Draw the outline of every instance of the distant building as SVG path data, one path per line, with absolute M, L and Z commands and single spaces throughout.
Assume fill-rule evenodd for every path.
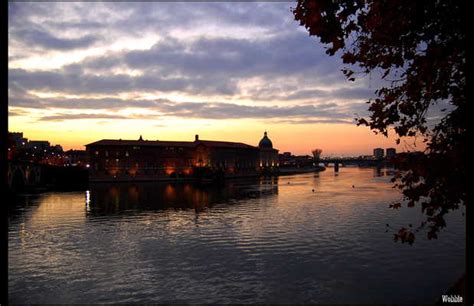
M 137 140 L 102 140 L 85 145 L 89 160 L 90 181 L 127 180 L 154 180 L 168 178 L 182 178 L 191 177 L 198 171 L 205 171 L 226 176 L 248 176 L 257 175 L 262 172 L 275 170 L 278 165 L 278 150 L 274 149 L 272 143 L 265 133 L 258 147 L 242 143 L 219 141 L 200 140 L 197 134 L 194 141 L 151 141 L 145 140 L 141 137 Z
M 24 161 L 27 162 L 44 164 L 60 166 L 64 166 L 63 151 L 62 147 L 58 145 L 51 146 L 48 141 L 29 140 L 23 136 L 23 132 L 8 132 L 8 160 Z
M 88 156 L 86 151 L 84 150 L 72 150 L 72 149 L 65 152 L 65 160 L 67 165 L 72 166 L 80 166 L 87 167 L 88 165 Z
M 278 154 L 278 150 L 274 149 L 273 150 L 273 145 L 271 141 L 268 137 L 266 132 L 265 130 L 264 135 L 264 136 L 260 141 L 258 146 L 260 150 L 259 155 L 259 167 L 267 171 L 274 169 L 279 166 Z
M 64 152 L 62 146 L 60 145 L 55 145 L 51 147 L 52 150 L 58 152 Z
M 387 148 L 386 151 L 386 158 L 392 158 L 396 156 L 396 149 L 394 148 Z
M 279 163 L 280 167 L 309 167 L 313 166 L 314 160 L 313 156 L 307 155 L 299 155 L 297 156 L 293 155 L 289 152 L 284 152 L 283 154 L 279 154 Z
M 25 146 L 26 148 L 36 150 L 46 150 L 50 149 L 50 145 L 49 141 L 39 141 L 35 140 L 33 141 L 29 141 Z
M 377 159 L 382 159 L 384 156 L 384 149 L 382 148 L 375 148 L 373 151 L 373 156 Z
M 374 159 L 374 155 L 363 155 L 356 157 L 359 159 L 366 160 L 370 160 Z
M 21 148 L 19 147 L 25 146 L 28 141 L 28 139 L 23 137 L 23 133 L 21 132 L 9 132 L 8 135 L 10 141 L 13 142 L 16 148 Z

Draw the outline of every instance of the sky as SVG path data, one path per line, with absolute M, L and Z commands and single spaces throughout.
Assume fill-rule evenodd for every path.
M 379 83 L 376 75 L 369 75 L 354 82 L 347 81 L 341 71 L 344 66 L 339 57 L 326 55 L 324 46 L 294 20 L 291 10 L 294 2 L 262 2 L 228 3 L 224 2 L 140 3 L 86 2 L 9 3 L 9 131 L 23 132 L 25 137 L 36 140 L 47 140 L 66 149 L 84 149 L 84 145 L 102 139 L 130 139 L 167 140 L 193 141 L 196 133 L 200 139 L 234 141 L 257 145 L 266 130 L 276 149 L 297 154 L 309 154 L 313 148 L 321 148 L 326 156 L 371 154 L 375 147 L 396 147 L 399 152 L 412 147 L 412 141 L 396 146 L 393 135 L 387 138 L 355 124 L 355 116 L 368 116 L 366 100 L 373 97 Z

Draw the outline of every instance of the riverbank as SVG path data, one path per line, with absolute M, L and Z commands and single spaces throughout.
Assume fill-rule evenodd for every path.
M 87 169 L 68 167 L 51 167 L 43 172 L 41 179 L 37 183 L 28 185 L 22 184 L 15 186 L 9 190 L 12 194 L 33 193 L 39 193 L 47 191 L 72 190 L 80 190 L 87 189 L 90 183 L 138 182 L 202 182 L 206 183 L 221 182 L 227 180 L 235 180 L 253 177 L 268 176 L 283 176 L 326 171 L 325 167 L 317 166 L 319 167 L 290 167 L 280 168 L 278 171 L 265 173 L 246 173 L 227 175 L 209 175 L 186 177 L 157 177 L 147 176 L 131 178 L 117 177 L 113 179 L 109 177 L 99 178 L 96 177 L 92 179 L 89 177 Z

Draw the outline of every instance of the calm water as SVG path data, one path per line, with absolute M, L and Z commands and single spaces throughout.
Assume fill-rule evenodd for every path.
M 400 194 L 391 188 L 387 169 L 378 174 L 374 169 L 342 168 L 338 176 L 330 169 L 318 175 L 306 174 L 268 179 L 258 179 L 230 182 L 220 188 L 187 184 L 148 183 L 144 184 L 92 185 L 87 192 L 56 192 L 22 198 L 9 218 L 9 298 L 11 303 L 302 303 L 401 303 L 405 302 L 432 303 L 465 271 L 465 222 L 460 210 L 447 217 L 447 226 L 438 240 L 427 241 L 424 234 L 419 234 L 413 246 L 393 242 L 393 230 L 386 231 L 387 222 L 396 229 L 409 223 L 417 224 L 421 216 L 419 208 L 404 208 L 398 211 L 388 210 L 388 204 L 400 198 Z

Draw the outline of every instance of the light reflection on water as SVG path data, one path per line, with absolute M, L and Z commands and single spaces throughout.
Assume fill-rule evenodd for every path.
M 394 243 L 392 239 L 393 231 L 385 232 L 387 222 L 396 228 L 421 220 L 418 208 L 395 211 L 388 209 L 388 204 L 401 197 L 389 184 L 389 170 L 342 168 L 337 176 L 330 170 L 317 174 L 306 174 L 268 179 L 254 179 L 230 181 L 219 188 L 186 184 L 145 183 L 141 184 L 93 185 L 85 192 L 47 193 L 37 197 L 26 197 L 10 217 L 9 228 L 9 298 L 12 303 L 311 303 L 434 302 L 465 270 L 464 257 L 465 244 L 463 216 L 458 211 L 447 218 L 448 227 L 436 241 L 426 241 L 421 234 L 413 246 Z

